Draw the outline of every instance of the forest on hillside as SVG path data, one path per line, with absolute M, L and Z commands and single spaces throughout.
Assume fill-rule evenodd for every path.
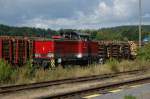
M 125 40 L 123 41 L 130 40 L 138 40 L 138 26 L 121 26 L 109 28 L 104 28 L 95 30 L 95 29 L 80 30 L 70 29 L 62 29 L 58 30 L 46 29 L 37 28 L 25 27 L 17 27 L 9 26 L 1 24 L 0 27 L 0 35 L 15 36 L 27 36 L 32 37 L 30 36 L 37 37 L 43 37 L 52 38 L 50 37 L 54 35 L 58 35 L 62 32 L 66 33 L 64 32 L 76 31 L 89 33 L 91 36 L 91 38 L 99 40 Z M 142 28 L 142 38 L 143 38 L 150 35 L 150 25 L 143 25 Z

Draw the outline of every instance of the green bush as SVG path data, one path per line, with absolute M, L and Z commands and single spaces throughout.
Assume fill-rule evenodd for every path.
M 137 58 L 141 60 L 143 60 L 150 61 L 150 43 L 148 44 L 147 44 L 143 47 L 138 50 Z
M 29 78 L 32 78 L 34 76 L 35 72 L 35 67 L 33 66 L 31 61 L 30 60 L 28 61 L 27 62 L 23 67 L 23 68 L 25 72 L 25 76 Z
M 123 98 L 125 99 L 136 99 L 136 97 L 131 95 L 128 95 Z
M 13 70 L 9 64 L 3 60 L 0 60 L 0 83 L 4 82 L 8 82 L 11 77 L 11 75 L 13 72 Z
M 115 59 L 113 58 L 111 59 L 109 59 L 106 63 L 110 68 L 113 72 L 119 72 L 118 64 L 120 63 Z
M 11 79 L 11 83 L 16 83 L 17 84 L 24 83 L 28 83 L 32 82 L 32 80 L 35 76 L 36 69 L 33 67 L 31 61 L 28 61 L 24 66 L 15 68 L 12 74 Z

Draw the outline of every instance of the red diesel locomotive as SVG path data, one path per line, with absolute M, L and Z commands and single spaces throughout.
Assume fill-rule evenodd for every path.
M 76 33 L 77 36 L 79 36 L 75 38 L 77 39 L 72 40 L 68 39 L 64 39 L 64 38 L 61 39 L 55 36 L 57 39 L 54 38 L 53 40 L 36 40 L 34 43 L 34 51 L 35 55 L 33 59 L 34 63 L 38 65 L 41 65 L 45 67 L 51 66 L 54 67 L 59 64 L 63 65 L 67 63 L 83 64 L 90 62 L 97 61 L 98 59 L 98 42 L 91 41 L 88 39 L 88 35 L 87 37 L 83 36 L 85 38 L 82 38 L 82 35 L 79 35 Z

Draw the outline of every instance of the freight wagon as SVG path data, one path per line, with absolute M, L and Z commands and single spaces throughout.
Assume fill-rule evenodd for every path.
M 7 61 L 13 65 L 14 66 L 18 65 L 20 66 L 26 63 L 27 61 L 28 60 L 32 58 L 33 52 L 33 41 L 25 38 L 19 37 L 11 37 L 4 36 L 0 37 L 0 59 L 3 59 Z

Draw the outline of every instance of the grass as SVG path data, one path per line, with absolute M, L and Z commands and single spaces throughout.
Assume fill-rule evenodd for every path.
M 123 98 L 126 99 L 136 99 L 136 97 L 131 95 L 127 95 Z
M 75 66 L 71 68 L 66 68 L 58 67 L 54 69 L 46 69 L 48 70 L 40 69 L 34 69 L 30 63 L 30 62 L 28 63 L 24 66 L 20 68 L 14 69 L 10 68 L 10 65 L 3 63 L 5 62 L 0 62 L 0 64 L 4 64 L 2 65 L 0 65 L 0 80 L 1 85 L 4 84 L 17 84 L 30 83 L 43 81 L 52 80 L 68 78 L 75 77 L 87 76 L 92 75 L 96 75 L 110 73 L 125 71 L 131 70 L 135 70 L 143 68 L 149 68 L 150 64 L 150 62 L 148 61 L 141 61 L 137 60 L 133 61 L 129 61 L 125 60 L 126 61 L 119 62 L 116 60 L 112 59 L 108 61 L 107 60 L 106 64 L 100 65 L 93 64 L 93 65 L 85 67 L 77 66 Z
M 6 62 L 4 60 L 0 60 L 0 83 L 5 83 L 7 80 L 8 82 L 11 77 L 12 72 L 13 74 L 13 70 L 12 70 L 10 65 Z

